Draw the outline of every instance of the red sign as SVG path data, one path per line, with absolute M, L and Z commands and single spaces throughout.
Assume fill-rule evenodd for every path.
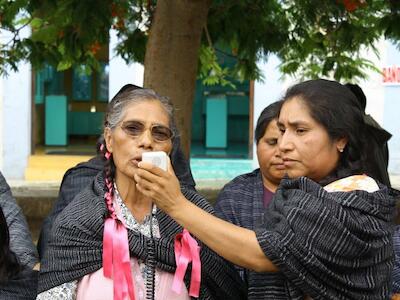
M 393 65 L 395 66 L 388 67 L 384 67 L 382 71 L 383 77 L 383 83 L 386 84 L 400 84 L 400 67 Z

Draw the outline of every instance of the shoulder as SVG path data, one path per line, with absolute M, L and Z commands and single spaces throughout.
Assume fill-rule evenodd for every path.
M 261 200 L 263 195 L 263 188 L 260 170 L 258 169 L 252 172 L 240 175 L 224 186 L 217 198 L 215 205 L 215 209 L 218 215 L 226 219 L 231 220 L 238 217 L 238 212 L 242 212 L 249 209 L 251 210 L 255 201 Z
M 213 213 L 214 213 L 214 210 L 212 206 L 203 196 L 199 194 L 195 191 L 191 189 L 186 187 L 182 187 L 181 190 L 183 195 L 191 202 L 197 206 L 208 212 Z
M 0 171 L 0 193 L 1 195 L 10 191 L 10 188 L 6 181 L 6 180 L 2 173 Z
M 223 187 L 222 191 L 236 190 L 251 189 L 255 183 L 257 183 L 260 179 L 261 181 L 261 176 L 260 169 L 257 169 L 249 173 L 242 174 L 236 177 L 229 182 Z
M 331 183 L 324 187 L 325 190 L 329 192 L 339 192 L 337 191 L 347 192 L 357 190 L 361 190 L 366 191 L 370 193 L 378 191 L 380 189 L 376 181 L 372 178 L 366 175 L 351 175 L 353 176 L 346 177 L 335 181 Z
M 14 209 L 15 209 L 17 205 L 11 193 L 11 190 L 6 180 L 0 171 L 0 206 L 2 207 L 4 214 L 8 213 L 3 210 Z
M 63 178 L 62 186 L 64 183 L 65 185 L 65 181 L 75 183 L 75 182 L 80 180 L 80 178 L 90 177 L 91 178 L 95 177 L 98 173 L 104 169 L 104 163 L 100 156 L 96 156 L 88 161 L 80 163 L 74 167 L 71 168 L 67 170 Z
M 66 225 L 71 222 L 83 222 L 84 218 L 88 218 L 94 215 L 102 216 L 106 210 L 104 199 L 104 181 L 103 176 L 100 172 L 90 184 L 85 187 L 82 191 L 77 194 L 74 198 L 60 213 L 55 222 L 55 226 L 62 224 Z

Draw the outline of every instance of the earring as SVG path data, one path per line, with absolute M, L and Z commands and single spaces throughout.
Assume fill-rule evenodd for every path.
M 343 153 L 344 149 L 343 148 L 339 148 L 338 151 L 341 153 Z

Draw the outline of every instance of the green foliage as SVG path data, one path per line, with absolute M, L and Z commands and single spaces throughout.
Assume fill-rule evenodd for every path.
M 218 62 L 218 58 L 214 48 L 207 46 L 202 46 L 200 49 L 199 62 L 200 60 L 199 75 L 200 79 L 202 79 L 205 85 L 216 85 L 218 84 L 224 86 L 230 85 L 233 88 L 235 88 L 234 84 L 228 79 L 229 75 L 229 67 L 224 67 Z
M 288 41 L 278 53 L 283 62 L 281 66 L 281 72 L 303 78 L 326 77 L 331 76 L 338 80 L 349 80 L 366 77 L 366 71 L 370 69 L 377 70 L 370 61 L 361 56 L 361 50 L 369 48 L 376 51 L 374 44 L 384 33 L 384 27 L 380 25 L 382 16 L 392 14 L 388 8 L 388 1 L 384 0 L 369 1 L 362 4 L 358 1 L 352 1 L 359 4 L 355 10 L 351 11 L 346 10 L 345 1 L 326 1 L 298 0 L 295 5 L 292 1 L 283 1 L 286 8 L 286 17 L 290 20 L 291 26 Z
M 400 39 L 400 1 L 392 0 L 249 0 L 213 0 L 199 53 L 199 77 L 207 84 L 233 85 L 234 80 L 259 79 L 263 77 L 257 66 L 258 61 L 265 59 L 272 53 L 277 54 L 282 62 L 280 68 L 282 72 L 300 78 L 333 77 L 339 80 L 353 80 L 364 78 L 367 70 L 377 70 L 372 62 L 362 57 L 361 49 L 374 49 L 375 42 L 383 36 L 397 43 Z M 61 70 L 65 70 L 75 65 L 84 65 L 89 69 L 99 68 L 98 53 L 103 45 L 109 45 L 109 29 L 116 29 L 119 43 L 115 50 L 126 62 L 144 62 L 147 39 L 157 3 L 157 0 L 116 0 L 112 1 L 78 0 L 0 0 L 0 27 L 9 34 L 9 40 L 0 45 L 0 73 L 6 73 L 7 68 L 16 69 L 19 61 L 28 59 L 35 68 L 40 68 L 46 62 Z M 22 38 L 19 31 L 29 25 L 33 34 L 28 38 Z M 224 63 L 228 59 L 230 64 Z

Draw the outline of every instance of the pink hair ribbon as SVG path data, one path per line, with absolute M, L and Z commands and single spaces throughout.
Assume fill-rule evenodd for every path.
M 126 227 L 114 217 L 110 217 L 105 220 L 103 240 L 103 273 L 106 278 L 113 279 L 114 300 L 125 300 L 129 297 L 131 300 L 135 300 L 131 270 L 129 250 L 128 235 Z
M 175 238 L 174 247 L 175 245 L 175 257 L 177 268 L 175 272 L 172 288 L 173 291 L 178 294 L 181 294 L 182 290 L 183 279 L 187 269 L 188 264 L 192 261 L 192 265 L 191 280 L 190 285 L 189 296 L 196 297 L 198 298 L 199 296 L 201 277 L 201 264 L 199 252 L 200 252 L 200 248 L 197 242 L 190 234 L 185 228 L 182 233 L 178 234 Z

